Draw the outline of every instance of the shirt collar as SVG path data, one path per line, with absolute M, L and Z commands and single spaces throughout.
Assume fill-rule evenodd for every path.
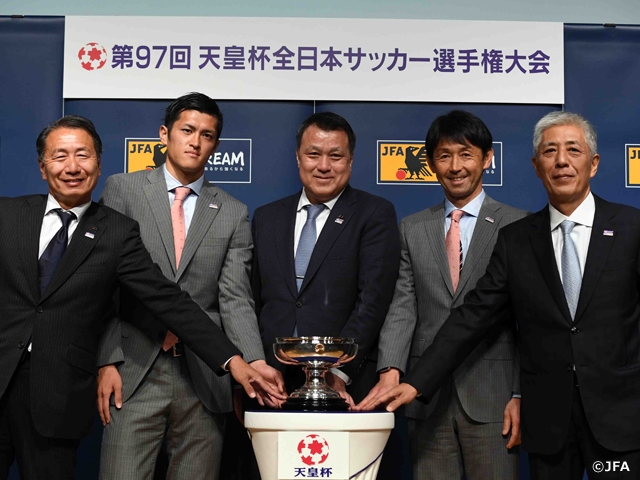
M 305 207 L 312 204 L 311 203 L 306 195 L 304 187 L 298 203 L 297 212 L 299 212 Z M 336 203 L 344 191 L 344 188 L 337 196 L 330 200 L 326 202 L 322 202 L 329 211 L 331 211 L 333 207 Z
M 178 180 L 173 177 L 166 167 L 166 163 L 162 166 L 168 191 L 172 191 L 177 187 L 185 186 L 191 189 L 193 193 L 199 196 L 204 183 L 204 172 L 202 176 L 195 181 L 187 185 L 182 185 Z
M 568 217 L 563 214 L 550 204 L 549 205 L 551 231 L 555 230 L 564 220 L 568 219 L 580 225 L 584 225 L 588 227 L 592 227 L 595 213 L 595 201 L 591 191 L 587 196 L 571 215 Z
M 467 215 L 478 217 L 478 216 L 486 195 L 483 189 L 482 189 L 479 195 L 478 195 L 472 200 L 460 209 Z M 448 217 L 452 211 L 458 209 L 445 197 L 445 217 Z
M 60 206 L 56 199 L 49 193 L 48 195 L 46 208 L 45 211 L 45 216 L 49 214 L 52 210 L 57 209 L 61 209 L 72 212 L 76 215 L 76 219 L 79 221 L 90 206 L 92 202 L 90 201 L 67 210 Z

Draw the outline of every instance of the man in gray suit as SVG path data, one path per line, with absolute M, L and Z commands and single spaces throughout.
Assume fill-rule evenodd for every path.
M 115 175 L 107 180 L 102 197 L 103 203 L 138 221 L 146 248 L 167 277 L 179 284 L 242 351 L 245 359 L 283 393 L 282 375 L 265 363 L 250 287 L 252 242 L 247 207 L 206 180 L 203 175 L 207 161 L 218 146 L 223 124 L 222 115 L 216 103 L 204 94 L 191 93 L 177 99 L 167 109 L 159 139 L 167 147 L 165 164 L 155 170 Z M 98 394 L 99 410 L 105 426 L 102 443 L 100 478 L 105 480 L 148 479 L 153 477 L 156 459 L 166 432 L 167 451 L 169 459 L 168 479 L 218 479 L 226 413 L 232 410 L 232 391 L 229 379 L 219 377 L 124 290 L 121 294 L 120 316 L 102 341 Z M 109 405 L 112 392 L 115 405 Z
M 500 228 L 525 216 L 525 212 L 497 202 L 485 194 L 482 187 L 483 170 L 489 168 L 494 154 L 491 133 L 481 119 L 466 111 L 453 111 L 436 119 L 429 128 L 426 139 L 428 165 L 444 189 L 445 201 L 402 220 L 400 229 L 402 248 L 401 266 L 393 300 L 380 335 L 378 360 L 379 382 L 358 408 L 366 409 L 373 398 L 397 386 L 409 359 L 410 368 L 431 342 L 452 308 L 462 303 L 464 296 L 484 273 Z M 461 478 L 465 474 L 468 480 L 499 480 L 516 479 L 518 475 L 518 450 L 508 450 L 520 443 L 519 420 L 519 377 L 513 329 L 502 328 L 478 346 L 428 405 L 413 401 L 407 408 L 410 451 L 414 480 L 439 480 Z

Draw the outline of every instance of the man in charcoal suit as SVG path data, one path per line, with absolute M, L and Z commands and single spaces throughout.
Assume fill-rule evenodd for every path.
M 427 162 L 444 190 L 444 202 L 403 219 L 400 226 L 402 250 L 400 273 L 392 303 L 380 336 L 378 363 L 380 379 L 363 404 L 398 385 L 404 371 L 413 367 L 446 319 L 452 306 L 458 306 L 484 273 L 500 228 L 525 216 L 525 212 L 497 202 L 484 193 L 482 186 L 483 171 L 490 167 L 493 158 L 492 135 L 482 120 L 471 113 L 457 110 L 436 118 L 429 128 L 426 138 Z M 519 375 L 513 326 L 509 324 L 486 338 L 450 377 L 428 405 L 414 400 L 406 409 L 409 426 L 409 443 L 414 480 L 462 479 L 503 480 L 518 478 L 518 449 L 507 450 L 519 443 Z M 510 439 L 502 436 L 510 433 Z
M 215 101 L 202 93 L 190 93 L 179 98 L 167 107 L 164 124 L 160 129 L 160 140 L 166 147 L 166 162 L 156 169 L 109 177 L 102 195 L 103 203 L 138 221 L 143 242 L 164 274 L 187 292 L 243 353 L 245 360 L 283 389 L 281 374 L 265 363 L 250 287 L 252 242 L 247 207 L 206 180 L 204 175 L 207 162 L 218 146 L 224 118 Z M 115 320 L 101 344 L 99 397 L 100 411 L 106 424 L 102 445 L 100 478 L 118 480 L 152 478 L 163 439 L 167 441 L 168 479 L 213 480 L 218 479 L 227 412 L 232 411 L 232 390 L 229 378 L 221 378 L 192 351 L 155 319 L 153 315 L 134 299 L 124 294 L 120 309 L 120 318 Z M 185 223 L 178 227 L 177 204 L 181 204 Z M 115 405 L 109 405 L 112 391 Z

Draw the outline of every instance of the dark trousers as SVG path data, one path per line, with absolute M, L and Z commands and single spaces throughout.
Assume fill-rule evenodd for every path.
M 567 441 L 561 451 L 552 455 L 529 454 L 531 480 L 582 480 L 586 468 L 589 480 L 630 480 L 640 478 L 640 451 L 620 452 L 611 451 L 600 445 L 594 437 L 588 424 L 580 397 L 579 386 L 574 387 L 571 417 Z
M 79 440 L 68 440 L 44 437 L 36 431 L 31 417 L 30 394 L 30 360 L 28 353 L 16 370 L 5 393 L 0 401 L 0 479 L 6 479 L 13 461 L 17 460 L 21 480 L 75 480 L 75 469 L 77 462 L 77 450 L 79 446 Z

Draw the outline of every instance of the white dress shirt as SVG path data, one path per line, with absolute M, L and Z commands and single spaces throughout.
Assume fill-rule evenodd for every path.
M 561 256 L 564 243 L 564 239 L 560 224 L 567 219 L 576 223 L 570 235 L 575 245 L 579 260 L 581 273 L 583 276 L 595 213 L 595 201 L 591 192 L 568 218 L 550 204 L 549 205 L 551 234 L 555 257 L 558 270 L 562 280 L 562 267 Z
M 40 234 L 38 260 L 52 239 L 62 226 L 62 222 L 58 214 L 52 210 L 62 208 L 53 196 L 49 193 L 48 198 Z M 68 244 L 71 240 L 72 236 L 76 229 L 80 220 L 89 207 L 91 202 L 86 203 L 68 210 L 75 214 L 76 218 L 70 222 L 68 229 Z

